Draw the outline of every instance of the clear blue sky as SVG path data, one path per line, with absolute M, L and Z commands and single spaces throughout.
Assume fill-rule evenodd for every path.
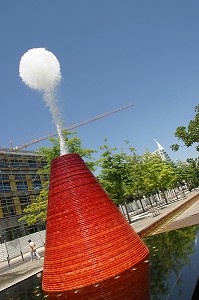
M 43 47 L 54 53 L 60 62 L 63 79 L 58 92 L 63 116 L 66 127 L 71 124 L 78 123 L 131 102 L 134 107 L 82 127 L 78 131 L 78 135 L 82 140 L 85 147 L 96 149 L 103 144 L 104 138 L 108 137 L 110 146 L 123 147 L 125 138 L 129 140 L 132 146 L 136 148 L 138 154 L 143 154 L 146 149 L 153 152 L 157 147 L 152 138 L 157 140 L 165 149 L 173 160 L 198 156 L 194 148 L 182 148 L 176 153 L 171 151 L 170 144 L 178 142 L 173 133 L 178 126 L 187 124 L 195 115 L 194 108 L 199 102 L 199 0 L 166 0 L 61 0 L 57 1 L 45 0 L 35 1 L 21 0 L 17 1 L 5 0 L 0 2 L 0 56 L 1 78 L 0 99 L 1 103 L 0 134 L 0 147 L 9 146 L 10 141 L 16 146 L 39 137 L 56 130 L 49 112 L 42 100 L 42 95 L 24 85 L 18 75 L 19 63 L 22 55 L 31 48 Z M 47 143 L 39 143 L 29 150 L 47 145 Z

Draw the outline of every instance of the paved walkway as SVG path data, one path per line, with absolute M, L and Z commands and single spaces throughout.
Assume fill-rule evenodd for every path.
M 174 230 L 185 227 L 191 226 L 197 224 L 199 224 L 199 193 L 198 195 L 198 201 L 197 201 L 194 203 L 188 208 L 183 212 L 181 214 L 180 212 L 176 214 L 172 220 L 167 224 L 166 225 L 159 228 L 158 233 L 162 233 L 162 232 Z
M 149 228 L 151 228 L 157 232 L 157 228 L 156 224 L 159 224 L 161 221 L 161 228 L 159 225 L 158 234 L 164 227 L 164 230 L 176 222 L 181 222 L 181 227 L 185 219 L 186 221 L 186 226 L 193 225 L 187 223 L 187 219 L 195 215 L 199 214 L 199 191 L 190 192 L 186 197 L 171 203 L 161 208 L 158 215 L 153 217 L 152 214 L 146 213 L 140 214 L 132 217 L 132 223 L 131 225 L 134 229 L 140 236 L 144 236 Z M 7 288 L 43 270 L 43 265 L 44 247 L 38 249 L 41 259 L 36 261 L 30 262 L 30 257 L 29 253 L 24 255 L 24 262 L 20 257 L 10 260 L 10 268 L 6 262 L 0 262 L 0 292 Z M 166 225 L 162 220 L 172 212 L 179 208 L 185 203 L 189 202 L 189 200 L 195 198 L 195 203 L 182 212 L 177 211 L 169 220 Z M 195 222 L 198 222 L 194 224 L 199 224 L 199 218 L 196 218 Z M 174 228 L 172 227 L 170 230 Z
M 134 230 L 142 237 L 145 235 L 150 235 L 156 233 L 160 233 L 160 228 L 162 232 L 168 231 L 168 224 L 171 224 L 175 221 L 177 217 L 183 219 L 194 214 L 199 213 L 199 191 L 194 191 L 186 194 L 186 198 L 183 197 L 178 200 L 171 202 L 167 205 L 161 207 L 158 215 L 153 217 L 151 214 L 140 215 L 140 219 L 137 221 L 135 216 L 135 221 L 131 224 Z M 199 224 L 199 218 L 198 220 L 195 224 Z M 188 224 L 185 226 L 189 226 L 194 224 Z M 170 230 L 174 229 L 171 225 Z M 184 226 L 180 226 L 175 228 L 176 229 Z
M 10 262 L 10 268 L 8 265 L 7 261 L 3 262 L 0 262 L 0 292 L 5 289 L 13 285 L 30 277 L 35 274 L 39 273 L 43 270 L 44 252 L 44 248 L 42 247 L 38 249 L 37 250 L 37 251 L 41 257 L 41 259 L 30 262 L 30 254 L 28 253 L 24 254 L 24 262 L 21 257 L 22 256 L 12 259 Z

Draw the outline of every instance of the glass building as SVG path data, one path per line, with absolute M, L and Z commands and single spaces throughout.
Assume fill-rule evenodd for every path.
M 6 149 L 1 149 L 0 152 L 0 234 L 1 242 L 12 240 L 39 230 L 44 229 L 42 224 L 38 224 L 33 226 L 28 226 L 25 221 L 23 222 L 18 222 L 18 220 L 23 214 L 23 209 L 34 200 L 37 195 L 38 195 L 48 179 L 48 175 L 41 175 L 37 172 L 42 169 L 46 164 L 42 157 L 33 152 L 23 151 L 17 151 Z

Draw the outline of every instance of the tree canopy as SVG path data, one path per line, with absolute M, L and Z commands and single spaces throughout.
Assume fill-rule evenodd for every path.
M 137 155 L 135 150 L 126 140 L 124 145 L 128 148 L 126 152 L 124 149 L 119 150 L 114 147 L 112 148 L 108 146 L 108 139 L 106 138 L 103 145 L 100 148 L 100 157 L 96 162 L 93 158 L 93 154 L 98 151 L 83 148 L 81 140 L 72 133 L 67 133 L 65 136 L 66 143 L 70 153 L 77 153 L 82 156 L 89 168 L 94 172 L 97 168 L 98 173 L 97 177 L 100 183 L 109 195 L 112 200 L 117 206 L 125 204 L 138 200 L 144 212 L 144 207 L 142 203 L 142 197 L 148 198 L 151 205 L 150 196 L 154 197 L 155 193 L 161 193 L 167 203 L 165 192 L 168 190 L 177 188 L 185 184 L 190 190 L 198 186 L 199 182 L 199 164 L 197 159 L 190 159 L 183 163 L 181 162 L 175 164 L 170 162 L 162 161 L 158 154 L 147 152 L 142 155 Z M 46 218 L 48 191 L 48 184 L 46 184 L 38 197 L 22 211 L 26 214 L 18 220 L 25 220 L 30 226 L 38 222 L 44 223 Z M 51 138 L 52 148 L 41 147 L 38 151 L 42 158 L 46 160 L 46 167 L 40 172 L 49 175 L 51 160 L 59 156 L 59 140 L 56 138 Z
M 178 126 L 175 132 L 175 136 L 187 147 L 189 147 L 196 144 L 195 148 L 196 148 L 197 151 L 199 151 L 199 145 L 198 147 L 199 137 L 199 104 L 195 107 L 195 111 L 196 113 L 194 119 L 189 121 L 188 126 Z M 173 151 L 177 151 L 179 149 L 180 145 L 178 144 L 174 144 L 170 146 Z

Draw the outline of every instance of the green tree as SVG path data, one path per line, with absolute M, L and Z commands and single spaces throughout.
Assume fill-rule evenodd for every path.
M 71 132 L 65 131 L 63 132 L 64 136 L 66 145 L 69 153 L 76 153 L 78 154 L 85 159 L 85 161 L 88 167 L 93 171 L 95 170 L 95 162 L 93 158 L 93 153 L 97 152 L 96 150 L 83 148 L 81 139 L 76 136 L 75 137 L 76 132 Z M 38 154 L 42 156 L 42 158 L 46 160 L 47 163 L 45 167 L 42 172 L 45 173 L 50 174 L 50 167 L 51 161 L 60 155 L 60 147 L 59 138 L 50 138 L 49 140 L 51 141 L 53 145 L 51 148 L 43 147 L 39 148 L 37 151 Z
M 103 152 L 101 157 L 98 162 L 101 169 L 101 171 L 98 176 L 99 181 L 110 196 L 116 205 L 129 203 L 139 199 L 143 212 L 145 209 L 142 200 L 143 196 L 149 199 L 151 205 L 150 197 L 160 190 L 163 194 L 166 202 L 167 202 L 165 191 L 177 186 L 178 179 L 178 175 L 173 165 L 172 164 L 161 160 L 161 158 L 157 155 L 152 154 L 148 152 L 141 156 L 136 155 L 135 148 L 129 147 L 129 154 L 123 151 L 119 152 L 117 148 L 109 148 L 107 144 L 107 138 L 104 145 L 100 148 Z
M 134 150 L 134 148 L 129 148 L 130 152 L 131 152 L 131 156 L 128 157 L 129 165 L 129 184 L 126 189 L 125 193 L 126 199 L 127 197 L 127 202 L 132 202 L 137 200 L 139 201 L 143 211 L 145 210 L 141 199 L 142 199 L 145 191 L 145 188 L 143 180 L 143 173 L 144 173 L 142 160 L 142 156 L 137 155 Z
M 99 148 L 104 152 L 101 154 L 101 158 L 98 161 L 98 166 L 99 166 L 101 170 L 98 176 L 99 181 L 110 196 L 115 204 L 118 205 L 124 203 L 124 195 L 125 185 L 128 180 L 128 167 L 127 154 L 123 151 L 119 154 L 117 148 L 109 148 L 107 144 L 107 139 L 105 139 L 105 144 Z
M 48 189 L 47 187 L 43 189 L 33 202 L 26 207 L 23 211 L 25 214 L 24 216 L 19 219 L 19 221 L 25 220 L 26 221 L 28 225 L 33 225 L 38 222 L 38 223 L 42 224 L 45 223 L 46 219 L 47 205 L 48 193 Z
M 186 184 L 187 186 L 190 191 L 194 188 L 197 188 L 199 184 L 199 162 L 198 158 L 194 159 L 187 159 L 187 161 L 185 162 L 178 162 L 176 165 L 176 170 L 179 174 L 179 185 L 183 186 Z
M 123 150 L 119 153 L 117 148 L 109 148 L 107 144 L 107 139 L 105 139 L 105 144 L 99 148 L 102 150 L 101 158 L 98 161 L 98 165 L 101 170 L 98 176 L 98 180 L 109 195 L 114 203 L 118 206 L 121 204 L 125 204 L 127 215 L 129 222 L 131 221 L 129 216 L 127 207 L 126 203 L 127 199 L 129 186 L 131 185 L 130 166 L 129 162 L 130 156 Z
M 131 173 L 134 174 L 134 178 L 132 181 L 132 193 L 140 195 L 143 197 L 143 194 L 146 198 L 150 199 L 149 197 L 153 195 L 160 190 L 163 194 L 166 202 L 167 200 L 164 191 L 171 188 L 175 187 L 177 183 L 177 175 L 174 168 L 172 164 L 161 160 L 161 158 L 157 155 L 152 154 L 147 151 L 144 155 L 137 157 L 137 163 L 133 163 L 132 166 Z
M 199 145 L 198 147 L 199 137 L 199 103 L 195 108 L 196 115 L 195 116 L 193 120 L 190 120 L 188 126 L 181 126 L 177 127 L 176 132 L 175 130 L 175 135 L 178 139 L 179 140 L 183 142 L 186 147 L 189 147 L 195 144 L 197 144 L 195 148 L 196 148 L 197 151 L 199 151 Z M 177 151 L 179 149 L 180 145 L 178 144 L 174 144 L 170 146 L 173 151 Z
M 18 220 L 21 221 L 25 220 L 28 225 L 32 225 L 36 223 L 36 222 L 45 223 L 47 210 L 48 190 L 48 181 L 40 193 L 33 202 L 26 207 L 23 211 L 26 214 Z M 95 170 L 95 162 L 93 158 L 93 154 L 97 150 L 83 148 L 81 139 L 73 135 L 76 133 L 72 132 L 65 132 L 64 133 L 66 145 L 67 145 L 69 153 L 76 153 L 83 157 L 88 167 L 93 171 Z M 50 173 L 50 167 L 51 161 L 60 155 L 60 147 L 58 138 L 49 138 L 53 145 L 51 148 L 43 147 L 38 149 L 37 152 L 46 162 L 46 166 L 38 173 L 49 175 Z

